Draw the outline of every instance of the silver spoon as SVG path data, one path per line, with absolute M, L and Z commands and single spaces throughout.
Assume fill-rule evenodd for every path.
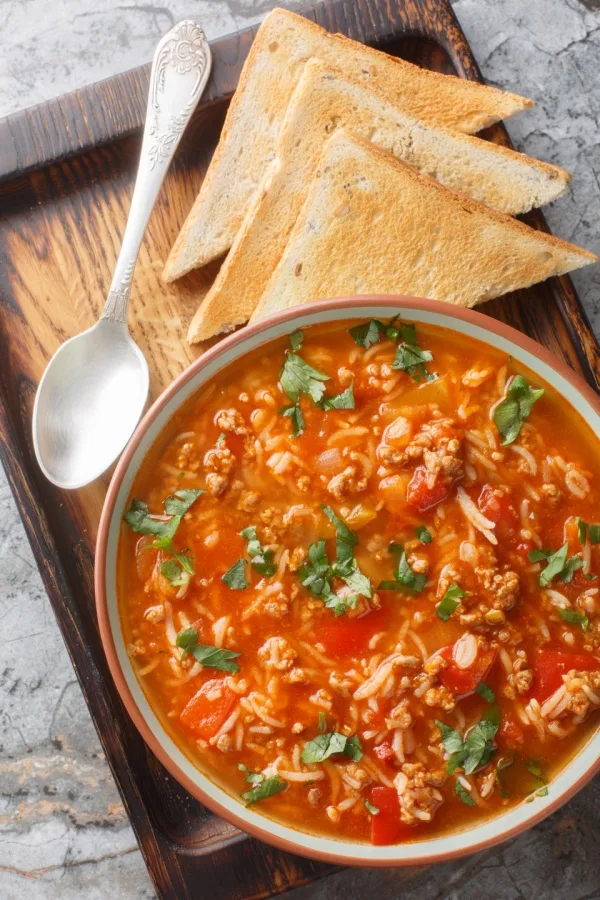
M 185 20 L 171 29 L 158 44 L 152 64 L 147 112 L 138 171 L 123 241 L 107 300 L 100 319 L 94 326 L 63 344 L 51 359 L 38 387 L 33 412 L 33 445 L 39 465 L 48 479 L 59 487 L 73 489 L 86 485 L 103 473 L 121 453 L 141 416 L 148 396 L 149 374 L 146 360 L 128 332 L 127 311 L 134 268 L 151 211 L 182 134 L 207 84 L 212 62 L 210 49 L 202 29 L 194 21 Z

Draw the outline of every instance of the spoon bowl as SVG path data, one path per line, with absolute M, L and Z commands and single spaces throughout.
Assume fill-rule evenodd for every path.
M 33 412 L 33 442 L 38 461 L 46 477 L 59 487 L 73 489 L 83 486 L 98 477 L 121 453 L 142 414 L 149 392 L 149 374 L 147 362 L 123 323 L 102 318 L 96 325 L 62 345 L 52 359 L 39 385 Z

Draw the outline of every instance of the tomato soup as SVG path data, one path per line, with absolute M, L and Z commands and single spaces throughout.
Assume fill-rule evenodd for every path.
M 390 844 L 438 836 L 551 792 L 553 777 L 591 733 L 600 703 L 600 550 L 598 441 L 577 413 L 539 377 L 499 351 L 440 327 L 415 325 L 397 318 L 312 327 L 269 343 L 221 372 L 189 400 L 161 435 L 136 476 L 120 538 L 118 565 L 120 615 L 128 653 L 150 705 L 188 758 L 241 803 L 293 827 L 346 840 Z

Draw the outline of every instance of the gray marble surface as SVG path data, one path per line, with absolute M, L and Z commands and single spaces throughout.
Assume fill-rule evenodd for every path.
M 0 473 L 0 900 L 151 899 L 155 894 L 95 734 L 4 477 Z M 488 81 L 536 99 L 537 108 L 508 124 L 518 148 L 569 168 L 574 176 L 573 191 L 546 212 L 554 232 L 599 253 L 600 193 L 600 0 L 456 0 L 454 7 Z M 267 0 L 37 0 L 0 0 L 2 51 L 0 58 L 0 116 L 148 60 L 159 35 L 180 18 L 195 16 L 211 38 L 257 21 L 273 3 Z M 600 855 L 597 850 L 600 783 L 598 779 L 554 817 L 506 846 L 461 861 L 411 873 L 408 881 L 396 871 L 347 871 L 293 893 L 294 900 L 342 900 L 365 898 L 418 900 L 500 898 L 504 900 L 586 900 L 600 897 Z M 576 284 L 595 328 L 600 332 L 600 266 L 576 274 Z

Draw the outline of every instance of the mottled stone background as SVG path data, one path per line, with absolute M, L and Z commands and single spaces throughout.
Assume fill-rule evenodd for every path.
M 152 898 L 154 893 L 85 706 L 4 477 L 0 473 L 0 900 L 81 900 Z M 518 148 L 569 168 L 574 175 L 573 191 L 547 211 L 550 223 L 556 234 L 599 252 L 600 192 L 600 0 L 456 0 L 454 7 L 488 81 L 536 99 L 537 108 L 508 124 Z M 268 0 L 52 0 L 0 0 L 0 116 L 149 60 L 158 37 L 178 20 L 191 15 L 203 24 L 210 38 L 256 22 L 274 3 Z M 583 900 L 600 897 L 600 855 L 598 851 L 599 779 L 560 812 L 522 837 L 501 848 L 410 875 L 396 871 L 348 871 L 293 893 L 294 900 L 345 900 L 363 898 L 419 900 L 499 898 L 503 900 Z M 596 330 L 600 331 L 600 267 L 576 273 L 575 281 Z

